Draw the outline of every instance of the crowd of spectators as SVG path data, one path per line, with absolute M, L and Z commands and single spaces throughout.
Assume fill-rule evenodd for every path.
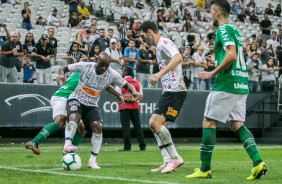
M 65 63 L 86 62 L 94 62 L 101 51 L 106 51 L 112 59 L 110 66 L 120 72 L 123 67 L 131 67 L 137 80 L 141 83 L 143 88 L 159 88 L 159 85 L 152 86 L 147 83 L 151 74 L 158 72 L 154 46 L 148 46 L 139 35 L 139 27 L 142 21 L 147 20 L 155 21 L 159 28 L 173 40 L 173 33 L 183 33 L 185 39 L 179 48 L 183 54 L 183 76 L 187 87 L 192 90 L 211 90 L 214 79 L 202 81 L 198 79 L 198 73 L 205 70 L 209 71 L 214 69 L 215 65 L 213 53 L 214 49 L 213 44 L 217 27 L 211 24 L 211 14 L 208 1 L 200 0 L 181 0 L 180 6 L 174 7 L 172 0 L 163 0 L 163 4 L 153 0 L 115 0 L 111 2 L 120 7 L 122 16 L 116 25 L 116 29 L 98 27 L 99 19 L 90 15 L 94 13 L 86 6 L 84 1 L 74 0 L 65 1 L 69 6 L 69 21 L 64 23 L 55 6 L 48 17 L 37 16 L 35 23 L 44 26 L 53 26 L 48 29 L 47 34 L 42 34 L 39 40 L 34 40 L 33 33 L 27 32 L 23 45 L 20 41 L 20 34 L 14 31 L 9 33 L 3 23 L 0 28 L 6 32 L 6 36 L 0 36 L 1 54 L 0 66 L 1 82 L 17 82 L 16 76 L 18 71 L 23 67 L 23 82 L 33 83 L 36 77 L 38 84 L 52 84 L 52 66 L 58 64 L 57 54 L 58 50 L 57 40 L 54 36 L 58 27 L 66 27 L 79 29 L 72 43 L 61 59 L 65 60 Z M 249 75 L 249 86 L 251 92 L 272 91 L 280 74 L 282 54 L 282 29 L 280 24 L 274 27 L 268 16 L 281 17 L 281 4 L 274 7 L 269 3 L 262 13 L 253 0 L 247 2 L 243 0 L 231 0 L 231 16 L 236 17 L 234 24 L 238 22 L 250 24 L 259 24 L 259 33 L 246 37 L 243 32 L 239 31 L 244 39 L 242 43 L 244 47 L 244 56 Z M 14 1 L 23 6 L 22 13 L 22 28 L 28 30 L 33 28 L 33 22 L 28 2 Z M 142 10 L 145 6 L 149 7 L 148 11 L 144 11 L 143 18 L 138 14 L 137 9 Z M 263 19 L 259 19 L 260 14 L 264 15 Z

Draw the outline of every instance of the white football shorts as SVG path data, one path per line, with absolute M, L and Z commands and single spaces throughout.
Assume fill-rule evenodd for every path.
M 56 96 L 52 96 L 51 99 L 50 103 L 52 107 L 53 113 L 53 119 L 58 115 L 65 115 L 66 117 L 66 110 L 67 98 Z

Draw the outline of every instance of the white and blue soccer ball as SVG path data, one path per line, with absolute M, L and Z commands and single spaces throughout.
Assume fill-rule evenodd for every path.
M 69 153 L 65 155 L 62 159 L 61 163 L 64 169 L 67 170 L 79 170 L 81 167 L 81 158 L 75 153 Z

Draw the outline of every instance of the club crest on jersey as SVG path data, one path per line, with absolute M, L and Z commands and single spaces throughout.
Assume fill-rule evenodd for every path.
M 71 105 L 70 107 L 70 111 L 77 111 L 78 110 L 78 106 L 74 105 Z
M 179 112 L 175 110 L 171 107 L 168 107 L 168 111 L 167 109 L 166 115 L 170 115 L 171 116 L 176 117 L 178 113 Z

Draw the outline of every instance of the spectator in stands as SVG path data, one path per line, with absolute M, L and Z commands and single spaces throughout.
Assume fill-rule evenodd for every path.
M 274 15 L 280 17 L 281 17 L 281 4 L 277 4 L 276 9 L 274 11 Z
M 176 10 L 176 14 L 178 19 L 180 20 L 184 20 L 183 17 L 184 19 L 184 15 L 185 13 L 183 4 L 181 3 L 179 7 L 180 8 Z
M 25 62 L 24 62 L 22 66 L 23 70 L 23 83 L 34 83 L 34 80 L 36 72 L 34 71 L 36 71 L 35 68 L 33 64 L 31 64 L 30 57 L 28 56 L 27 55 L 24 59 Z
M 179 23 L 179 20 L 173 9 L 171 8 L 169 11 L 169 13 L 166 19 L 166 22 L 168 22 L 172 19 L 170 18 L 174 18 L 174 22 L 177 23 Z
M 262 63 L 259 59 L 259 57 L 258 53 L 254 52 L 253 52 L 250 59 L 248 59 L 246 64 L 247 66 L 248 73 L 249 79 L 249 91 L 252 92 L 259 92 L 260 88 L 259 83 L 260 75 L 260 71 L 262 67 Z
M 231 0 L 230 7 L 231 8 L 231 12 L 229 13 L 236 15 L 240 14 L 239 13 L 238 8 L 236 4 L 236 1 L 235 0 Z
M 210 13 L 210 8 L 208 7 L 205 11 L 204 9 L 203 17 L 203 21 L 206 22 L 210 23 L 212 20 L 211 11 Z
M 206 59 L 207 63 L 207 68 L 206 66 L 205 71 L 211 71 L 215 69 L 214 52 L 214 44 L 212 41 L 209 45 L 209 52 L 205 54 Z M 214 77 L 212 78 L 207 79 L 203 80 L 205 81 L 206 88 L 204 89 L 209 90 L 210 90 L 214 83 L 215 78 Z
M 199 31 L 202 27 L 202 30 L 204 28 L 202 24 L 199 23 L 197 17 L 193 17 L 193 22 L 191 24 L 193 31 L 193 32 L 197 33 L 201 32 Z
M 90 52 L 89 53 L 89 60 L 92 62 L 96 62 L 99 54 L 100 54 L 101 50 L 99 46 L 100 45 L 94 44 L 93 43 L 93 47 L 92 45 Z
M 149 87 L 148 80 L 149 82 L 150 72 L 150 66 L 154 64 L 156 64 L 156 59 L 154 54 L 153 51 L 149 50 L 149 47 L 147 43 L 145 42 L 144 41 L 144 46 L 141 50 L 139 47 L 139 58 L 137 67 L 136 72 L 136 77 L 137 81 L 139 81 L 143 88 L 147 88 Z
M 279 29 L 279 35 L 277 37 L 277 41 L 280 45 L 281 47 L 282 45 L 282 29 Z
M 137 0 L 135 7 L 138 9 L 144 9 L 144 4 L 141 3 L 141 0 Z
M 245 2 L 245 0 L 239 0 L 239 2 L 238 7 L 245 10 L 247 6 Z M 250 5 L 249 6 L 250 8 Z
M 254 23 L 259 24 L 259 20 L 257 15 L 256 14 L 255 10 L 252 10 L 249 20 L 252 24 Z
M 91 40 L 91 34 L 90 30 L 85 30 L 85 32 L 86 33 L 82 34 L 82 37 L 83 41 L 81 41 L 86 43 L 84 44 L 86 44 L 88 48 L 88 53 L 87 51 L 86 55 L 89 56 L 90 49 L 92 46 L 93 42 Z
M 244 11 L 247 17 L 249 17 L 251 14 L 250 6 L 246 6 L 246 8 L 243 8 Z
M 188 8 L 187 10 L 185 7 L 184 12 L 183 20 L 190 19 L 188 20 L 192 20 L 192 16 L 190 12 L 189 13 Z
M 78 0 L 68 0 L 69 8 L 69 14 L 71 17 L 73 12 L 74 12 L 78 13 L 77 9 L 78 11 L 78 2 L 79 4 Z
M 237 21 L 243 22 L 243 23 L 247 22 L 247 18 L 245 14 L 245 11 L 242 9 L 240 9 L 240 14 L 237 15 Z
M 194 53 L 192 57 L 193 57 L 194 62 L 193 67 L 193 72 L 194 80 L 193 90 L 203 90 L 206 88 L 202 87 L 203 85 L 203 81 L 199 80 L 198 75 L 200 72 L 204 71 L 207 67 L 207 62 L 204 53 L 204 48 L 201 46 L 200 45 L 197 49 L 197 52 Z
M 125 66 L 131 67 L 134 72 L 135 70 L 135 69 L 138 63 L 139 57 L 138 50 L 135 46 L 135 40 L 132 38 L 130 38 L 129 41 L 128 45 L 130 45 L 124 49 L 124 59 L 126 63 L 125 62 Z
M 132 22 L 136 19 L 138 19 L 138 15 L 135 9 L 132 5 L 132 2 L 131 1 L 127 1 L 126 0 L 125 5 L 126 6 L 122 7 L 122 15 L 126 15 L 129 19 L 131 23 Z
M 36 19 L 35 22 L 36 20 L 35 24 L 37 25 L 46 26 L 47 24 L 47 19 L 46 19 L 39 14 L 40 15 L 38 15 L 34 18 Z
M 172 17 L 168 20 L 170 21 L 166 23 L 167 30 L 168 32 L 173 31 L 177 31 L 177 28 L 175 22 L 175 18 Z
M 199 45 L 197 44 L 196 43 L 196 39 L 194 35 L 187 35 L 188 46 L 192 49 L 191 50 L 190 54 L 193 55 L 195 51 Z
M 251 3 L 250 11 L 252 12 L 254 9 L 257 14 L 257 8 L 255 3 Z
M 258 46 L 261 47 L 263 41 L 262 36 L 262 34 L 258 34 L 257 37 Z
M 196 0 L 195 4 L 196 6 L 200 6 L 201 8 L 205 8 L 205 0 Z
M 123 107 L 119 104 L 118 107 L 120 114 L 120 119 L 122 127 L 123 133 L 123 137 L 124 145 L 123 149 L 119 150 L 120 151 L 131 151 L 130 130 L 130 120 L 132 123 L 135 131 L 136 137 L 139 143 L 140 151 L 145 151 L 146 149 L 146 145 L 142 128 L 141 129 L 141 124 L 139 114 L 139 102 L 134 100 L 133 96 L 125 89 L 123 88 L 118 90 L 122 95 L 124 98 L 125 103 Z M 143 93 L 142 88 L 139 82 L 134 79 L 134 74 L 133 70 L 129 67 L 125 67 L 122 73 L 122 77 L 129 83 L 134 86 L 135 90 L 142 95 L 141 101 L 143 97 Z
M 275 52 L 277 47 L 281 45 L 280 44 L 277 40 L 277 32 L 274 30 L 273 29 L 271 36 L 272 37 L 268 40 L 267 41 L 267 45 L 270 46 L 270 44 L 272 48 L 273 48 L 275 56 L 276 56 L 276 53 Z
M 6 35 L 7 36 L 1 35 L 0 38 L 0 55 L 2 55 L 1 52 L 1 48 L 3 45 L 5 41 L 10 39 L 10 35 L 8 30 L 6 24 L 0 24 L 0 30 L 1 28 L 2 27 Z
M 22 23 L 22 28 L 25 29 L 29 30 L 32 29 L 32 25 L 30 20 L 31 16 L 31 12 L 29 8 L 29 2 L 25 2 L 24 4 L 24 8 L 21 12 L 23 20 Z
M 250 6 L 255 3 L 255 0 L 250 0 L 248 4 L 247 2 L 247 5 L 251 5 Z
M 265 9 L 265 13 L 267 13 L 269 15 L 273 15 L 274 13 L 272 9 L 272 4 L 270 3 L 268 3 L 268 7 Z
M 264 40 L 263 40 L 262 45 L 258 50 L 258 54 L 260 55 L 260 59 L 264 65 L 270 57 L 274 57 L 275 53 L 274 55 L 274 50 L 272 46 L 273 45 L 270 45 L 268 46 L 266 41 Z
M 217 27 L 215 26 L 212 27 L 212 32 L 210 32 L 208 33 L 206 38 L 207 42 L 209 42 L 213 39 L 215 38 L 216 34 Z
M 63 27 L 64 25 L 62 21 L 60 16 L 58 15 L 57 14 L 57 9 L 55 8 L 53 8 L 50 15 L 48 16 L 47 20 L 47 24 L 51 26 L 59 27 Z
M 31 55 L 32 51 L 35 46 L 35 42 L 34 38 L 33 33 L 28 32 L 26 35 L 25 40 L 23 46 L 23 51 L 25 56 L 30 58 L 28 59 L 30 60 L 32 65 L 35 66 L 36 62 L 35 58 L 33 57 L 31 57 Z
M 191 50 L 191 48 L 189 47 L 185 47 L 184 50 L 182 57 L 183 57 L 183 64 L 182 62 L 183 73 L 184 81 L 187 88 L 188 89 L 190 89 L 190 85 L 193 79 L 192 80 L 193 76 L 192 71 L 192 66 L 194 63 L 194 61 L 191 55 L 190 56 Z
M 88 54 L 89 48 L 85 41 L 83 39 L 82 33 L 79 31 L 76 35 L 76 43 L 80 44 L 79 45 L 79 51 L 83 54 L 87 56 Z
M 127 22 L 128 20 L 126 16 L 121 16 L 121 19 L 120 23 L 117 24 L 117 28 L 119 33 L 119 40 L 121 40 L 125 38 L 126 37 L 127 29 L 128 31 Z
M 147 13 L 146 14 L 144 18 L 144 20 L 151 20 L 157 22 L 157 17 L 158 19 L 157 14 L 155 11 L 155 8 L 152 6 L 151 5 L 149 12 Z
M 163 10 L 159 9 L 157 11 L 157 24 L 159 29 L 162 30 L 163 30 L 163 27 L 165 23 L 165 20 L 162 15 L 162 11 Z
M 52 45 L 48 43 L 48 35 L 44 34 L 43 34 L 33 49 L 31 56 L 37 57 L 36 58 L 36 64 L 37 78 L 38 84 L 51 84 L 52 82 L 52 73 L 51 62 L 50 62 L 53 51 L 54 50 Z
M 71 16 L 68 21 L 68 27 L 71 28 L 80 28 L 80 24 L 79 26 L 80 20 L 79 21 L 78 17 L 76 12 L 72 12 Z
M 107 39 L 110 40 L 113 38 L 117 40 L 118 43 L 119 39 L 118 38 L 114 36 L 114 30 L 111 28 L 108 29 Z
M 79 14 L 80 12 L 81 14 L 82 15 L 84 19 L 89 19 L 90 14 L 88 9 L 85 5 L 85 3 L 86 2 L 82 1 L 81 0 L 80 5 L 77 10 Z
M 51 44 L 51 45 L 53 49 L 53 53 L 52 58 L 53 56 L 52 64 L 56 64 L 55 65 L 57 64 L 56 58 L 57 60 L 57 50 L 58 44 L 57 46 L 58 40 L 54 37 L 55 31 L 56 30 L 52 27 L 50 27 L 50 29 L 49 27 L 47 31 L 48 39 L 48 43 Z
M 10 33 L 10 39 L 4 42 L 4 43 L 1 48 L 1 52 L 2 56 L 0 58 L 0 82 L 10 82 L 15 83 L 18 81 L 17 76 L 17 71 L 15 67 L 16 63 L 19 62 L 18 56 L 19 57 L 24 55 L 23 52 L 22 45 L 20 41 L 18 41 L 18 33 L 14 31 Z
M 63 56 L 63 59 L 67 59 L 68 60 L 68 64 L 71 64 L 87 60 L 88 59 L 86 55 L 85 55 L 81 52 L 79 51 L 80 43 L 79 43 L 75 41 L 71 44 L 69 51 L 66 53 L 67 54 Z
M 91 24 L 89 29 L 90 31 L 90 39 L 94 44 L 94 41 L 100 36 L 98 35 L 96 30 L 97 30 L 95 25 L 93 24 Z
M 258 49 L 258 45 L 255 43 L 251 43 L 248 55 L 249 55 L 250 59 L 253 53 L 257 53 Z
M 267 40 L 270 39 L 270 31 L 272 28 L 272 24 L 270 20 L 268 18 L 268 14 L 266 13 L 264 13 L 264 21 L 263 19 L 260 23 L 260 28 L 262 32 L 262 36 L 263 40 Z
M 269 92 L 274 91 L 274 89 L 276 78 L 275 72 L 280 70 L 280 68 L 276 66 L 275 67 L 274 60 L 271 58 L 269 58 L 266 63 L 266 64 L 263 65 L 261 69 L 262 71 L 262 75 L 261 73 L 262 79 L 262 87 L 261 91 L 264 92 Z
M 95 25 L 96 28 L 98 25 L 98 19 L 95 17 L 91 19 L 91 25 Z M 97 31 L 98 31 L 98 30 L 97 29 Z
M 99 38 L 96 39 L 94 43 L 94 44 L 98 44 L 101 50 L 102 51 L 100 52 L 105 51 L 106 48 L 109 47 L 109 41 L 106 37 L 105 34 L 105 30 L 106 29 L 103 28 L 99 29 Z
M 195 17 L 199 20 L 197 21 L 202 21 L 202 10 L 201 6 L 197 5 L 199 6 L 196 6 L 196 8 L 194 12 L 194 17 Z
M 118 43 L 116 39 L 115 38 L 111 38 L 110 42 L 110 46 L 107 48 L 106 48 L 105 52 L 110 56 L 111 60 L 110 67 L 115 70 L 119 72 L 121 75 L 121 70 L 120 70 L 122 65 L 124 64 L 124 60 L 122 52 L 117 48 L 117 43 Z
M 184 23 L 182 28 L 182 32 L 188 32 L 189 33 L 193 31 L 190 21 L 190 20 L 188 17 L 185 21 L 185 23 Z
M 128 45 L 130 39 L 132 38 L 132 30 L 128 29 L 126 32 L 126 37 L 124 39 L 120 40 L 121 48 L 123 54 L 124 52 L 124 50 L 127 46 L 128 48 L 129 43 Z

